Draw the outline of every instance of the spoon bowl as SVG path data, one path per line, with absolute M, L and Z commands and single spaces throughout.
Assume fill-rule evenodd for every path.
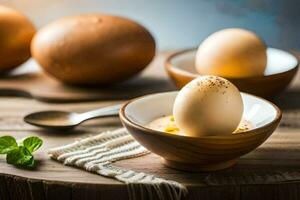
M 36 112 L 28 115 L 24 117 L 24 121 L 29 124 L 43 128 L 49 129 L 64 130 L 71 129 L 75 127 L 81 123 L 89 119 L 102 117 L 117 116 L 121 105 L 115 105 L 94 110 L 83 113 L 79 113 L 62 111 L 46 111 Z
M 71 112 L 57 111 L 41 111 L 43 112 L 38 112 L 30 114 L 26 116 L 25 115 L 24 121 L 32 125 L 39 126 L 39 127 L 51 129 L 55 127 L 55 129 L 70 129 L 82 122 L 81 121 L 80 118 L 80 114 Z

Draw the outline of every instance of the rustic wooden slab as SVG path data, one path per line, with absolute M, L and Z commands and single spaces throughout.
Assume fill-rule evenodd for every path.
M 46 153 L 48 148 L 69 143 L 78 138 L 87 137 L 103 130 L 114 129 L 121 126 L 119 118 L 96 119 L 85 123 L 73 132 L 50 132 L 25 124 L 21 118 L 25 115 L 34 111 L 46 109 L 57 109 L 77 111 L 82 111 L 100 107 L 119 102 L 121 101 L 100 101 L 87 103 L 49 104 L 29 99 L 17 98 L 0 98 L 0 135 L 9 134 L 21 138 L 31 135 L 37 135 L 43 139 L 45 143 L 40 151 L 35 154 L 39 164 L 38 169 L 34 171 L 19 169 L 7 164 L 2 156 L 0 160 L 0 199 L 122 199 L 129 199 L 127 188 L 123 183 L 60 164 L 50 159 Z M 293 91 L 294 96 L 299 101 L 293 100 L 293 109 L 284 109 L 283 122 L 278 130 L 261 147 L 240 159 L 237 165 L 227 170 L 211 173 L 188 173 L 170 169 L 162 165 L 158 156 L 152 154 L 142 157 L 118 162 L 117 165 L 154 174 L 161 177 L 177 181 L 186 185 L 189 190 L 188 199 L 239 199 L 279 199 L 280 195 L 287 199 L 297 199 L 300 194 L 300 131 L 299 115 L 300 107 L 300 92 Z M 286 104 L 281 100 L 277 105 L 281 106 Z
M 42 101 L 53 102 L 76 102 L 110 99 L 108 100 L 117 99 L 128 99 L 150 93 L 172 90 L 176 88 L 168 80 L 164 68 L 164 61 L 168 53 L 163 54 L 159 54 L 153 61 L 142 73 L 127 81 L 108 87 L 77 87 L 63 84 L 43 73 L 39 70 L 32 72 L 25 69 L 19 69 L 14 73 L 5 77 L 1 77 L 0 82 L 0 96 L 20 96 L 31 97 Z M 21 67 L 26 68 L 31 68 L 33 67 L 38 68 L 37 63 L 31 60 Z
M 167 168 L 160 163 L 160 158 L 153 154 L 138 158 L 121 161 L 115 164 L 124 167 L 153 174 L 164 178 L 174 180 L 186 185 L 189 191 L 188 199 L 250 199 L 300 199 L 300 90 L 299 86 L 300 80 L 299 72 L 296 79 L 289 90 L 274 100 L 279 107 L 283 109 L 283 118 L 279 128 L 275 132 L 262 146 L 241 158 L 235 167 L 222 171 L 206 173 L 188 173 Z M 37 135 L 45 141 L 43 147 L 35 154 L 39 164 L 37 170 L 33 171 L 19 169 L 7 164 L 3 156 L 0 156 L 0 199 L 23 199 L 68 199 L 92 200 L 97 199 L 129 199 L 126 185 L 117 181 L 71 167 L 65 166 L 50 159 L 46 153 L 48 148 L 58 146 L 72 142 L 78 138 L 84 138 L 102 131 L 121 127 L 119 119 L 115 118 L 97 119 L 84 123 L 72 132 L 54 132 L 42 130 L 24 123 L 22 119 L 26 114 L 36 111 L 47 109 L 57 109 L 80 112 L 116 103 L 123 101 L 97 101 L 86 103 L 49 104 L 26 98 L 12 98 L 2 97 L 0 101 L 0 135 L 12 135 L 18 138 L 22 138 L 31 135 Z

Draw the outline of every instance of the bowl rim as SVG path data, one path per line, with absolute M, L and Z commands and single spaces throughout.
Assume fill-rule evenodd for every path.
M 189 48 L 176 51 L 167 56 L 167 57 L 164 63 L 166 70 L 169 71 L 169 70 L 173 72 L 174 73 L 183 75 L 182 72 L 186 72 L 187 73 L 183 76 L 193 77 L 194 78 L 200 76 L 200 74 L 193 73 L 188 71 L 176 68 L 171 62 L 171 60 L 180 55 L 184 53 L 197 50 L 197 48 L 193 47 L 194 48 Z M 295 66 L 285 71 L 278 73 L 274 73 L 269 75 L 265 75 L 246 77 L 240 77 L 242 78 L 236 77 L 224 77 L 224 78 L 232 80 L 248 80 L 260 78 L 269 78 L 282 75 L 298 69 L 299 65 L 299 61 L 296 56 L 289 52 L 281 49 L 269 47 L 267 48 L 270 48 L 283 51 L 289 54 L 295 58 L 296 62 Z
M 260 127 L 245 131 L 233 134 L 222 136 L 207 136 L 199 137 L 187 136 L 172 134 L 152 129 L 134 122 L 126 116 L 125 111 L 126 107 L 133 102 L 143 98 L 147 98 L 149 96 L 159 94 L 164 94 L 169 93 L 178 92 L 178 90 L 174 91 L 171 91 L 155 93 L 145 95 L 135 98 L 132 99 L 124 103 L 119 112 L 119 115 L 122 122 L 130 125 L 137 129 L 141 130 L 141 131 L 161 136 L 165 136 L 168 135 L 169 137 L 191 139 L 205 139 L 212 138 L 216 139 L 217 138 L 225 138 L 239 136 L 243 134 L 252 134 L 264 129 L 269 128 L 279 123 L 282 117 L 282 111 L 273 103 L 261 97 L 254 95 L 248 93 L 242 92 L 241 93 L 257 98 L 264 101 L 269 104 L 274 108 L 276 112 L 276 116 L 275 117 L 271 122 L 264 125 Z

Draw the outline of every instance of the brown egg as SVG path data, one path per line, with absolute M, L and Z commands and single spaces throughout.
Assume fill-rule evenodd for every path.
M 107 84 L 114 83 L 125 80 L 139 72 L 147 66 L 155 55 L 155 42 L 152 36 L 144 27 L 133 21 L 125 18 L 114 16 L 94 14 L 82 15 L 62 18 L 42 28 L 35 36 L 32 42 L 31 49 L 32 55 L 46 72 L 64 83 L 85 85 L 98 84 Z
M 199 47 L 197 53 L 195 62 L 198 73 L 208 75 L 215 75 L 229 78 L 242 77 L 262 76 L 265 70 L 267 61 L 266 46 L 262 40 L 254 33 L 250 31 L 242 29 L 234 28 L 229 29 L 225 29 L 217 32 L 211 35 L 206 39 L 202 43 Z
M 6 72 L 18 66 L 27 60 L 30 56 L 30 43 L 33 36 L 35 32 L 35 29 L 32 23 L 23 15 L 19 12 L 11 8 L 6 7 L 0 5 L 0 47 L 1 45 L 0 52 L 0 73 Z

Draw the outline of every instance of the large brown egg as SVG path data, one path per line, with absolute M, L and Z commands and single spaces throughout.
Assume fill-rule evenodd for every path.
M 35 36 L 32 42 L 31 49 L 32 54 L 44 70 L 57 79 L 65 83 L 72 84 L 86 85 L 97 84 L 107 84 L 114 83 L 125 80 L 139 72 L 147 66 L 155 55 L 155 42 L 152 36 L 144 27 L 133 21 L 125 18 L 114 16 L 94 14 L 82 15 L 62 18 L 42 28 Z
M 0 44 L 1 48 L 0 49 L 0 73 L 6 72 L 18 66 L 27 60 L 30 56 L 30 43 L 33 36 L 35 32 L 35 29 L 32 23 L 22 14 L 14 9 L 3 6 L 0 5 Z

